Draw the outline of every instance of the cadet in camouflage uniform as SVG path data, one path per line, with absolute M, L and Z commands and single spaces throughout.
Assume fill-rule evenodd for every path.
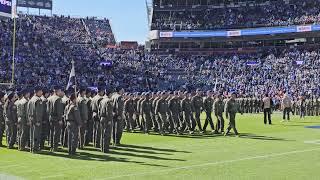
M 212 120 L 212 113 L 214 100 L 212 99 L 212 95 L 211 91 L 209 91 L 207 92 L 207 96 L 204 100 L 203 105 L 204 110 L 206 113 L 206 118 L 203 129 L 205 133 L 207 128 L 207 127 L 209 123 L 210 123 L 210 125 L 213 133 L 215 129 L 214 128 L 214 124 Z
M 155 132 L 159 132 L 160 130 L 161 123 L 160 125 L 159 122 L 159 116 L 156 112 L 156 106 L 159 99 L 160 101 L 161 96 L 161 92 L 157 92 L 156 95 L 153 100 L 152 103 L 154 118 L 155 123 L 153 124 L 156 124 L 154 128 Z
M 181 108 L 181 104 L 180 100 L 178 96 L 178 92 L 175 92 L 173 97 L 169 100 L 169 108 L 171 115 L 172 121 L 173 119 L 175 133 L 180 134 L 179 130 L 180 126 L 179 115 L 180 117 Z
M 122 89 L 118 89 L 118 91 L 112 96 L 114 112 L 113 123 L 113 141 L 115 146 L 116 146 L 121 144 L 121 140 L 124 127 L 124 102 L 123 98 L 124 90 Z
M 310 113 L 311 111 L 310 112 L 311 106 L 311 101 L 308 97 L 306 100 L 306 115 L 309 116 L 312 114 Z
M 41 134 L 41 128 L 43 119 L 43 106 L 41 97 L 43 94 L 43 92 L 41 88 L 37 87 L 36 89 L 35 87 L 35 93 L 28 103 L 28 110 L 27 108 L 28 115 L 28 119 L 30 122 L 30 146 L 31 146 L 30 150 L 32 153 L 36 153 L 37 152 L 40 150 Z
M 144 133 L 149 133 L 150 130 L 152 125 L 151 114 L 152 108 L 152 104 L 150 100 L 150 94 L 148 93 L 146 93 L 145 99 L 142 101 L 141 106 L 141 111 L 140 109 L 141 114 L 143 117 L 145 123 L 144 126 Z
M 155 111 L 155 104 L 154 102 L 157 97 L 155 93 L 152 93 L 150 100 L 152 109 L 151 113 L 152 123 L 153 127 L 151 128 L 156 132 L 160 131 L 159 130 L 159 127 L 157 121 Z
M 140 119 L 140 115 L 139 113 L 140 109 L 138 109 L 139 105 L 140 97 L 139 93 L 136 93 L 134 100 L 134 106 L 135 110 L 134 117 L 135 126 L 136 124 L 135 128 L 141 129 Z
M 168 122 L 168 111 L 169 111 L 168 107 L 167 96 L 165 92 L 163 92 L 162 95 L 157 102 L 156 107 L 156 113 L 158 116 L 158 122 L 159 128 L 161 135 L 164 135 L 165 133 L 165 127 L 167 126 Z
M 81 126 L 79 128 L 79 149 L 83 149 L 85 145 L 85 137 L 86 129 L 88 121 L 88 109 L 86 97 L 85 98 L 86 93 L 86 89 L 85 88 L 81 88 L 83 89 L 80 89 L 79 96 L 77 100 L 78 102 L 78 108 L 80 112 L 81 122 Z
M 140 97 L 138 102 L 137 103 L 137 111 L 140 117 L 141 115 L 141 117 L 137 119 L 140 120 L 138 123 L 140 127 L 140 131 L 143 131 L 144 129 L 144 124 L 145 126 L 143 115 L 142 117 L 141 110 L 141 105 L 143 100 L 144 102 L 145 96 L 145 92 L 143 92 Z
M 23 97 L 19 102 L 17 106 L 18 122 L 19 129 L 18 136 L 18 150 L 23 151 L 25 150 L 27 143 L 30 137 L 29 134 L 30 128 L 30 124 L 28 120 L 27 111 L 28 103 L 30 96 L 30 92 L 29 92 L 26 90 L 22 91 Z
M 5 125 L 4 112 L 4 100 L 5 102 L 4 98 L 5 94 L 4 93 L 0 91 L 0 147 L 4 146 L 3 145 L 2 142 L 3 141 L 3 137 L 5 129 Z
M 300 120 L 301 119 L 305 117 L 306 109 L 306 103 L 304 97 L 305 96 L 300 96 L 300 98 L 298 102 L 300 109 L 300 114 L 299 112 L 300 116 Z
M 92 117 L 94 125 L 93 128 L 93 144 L 95 148 L 100 148 L 101 129 L 100 128 L 100 118 L 98 112 L 101 100 L 102 100 L 105 92 L 105 89 L 103 87 L 99 87 L 98 93 L 92 100 L 92 107 L 93 117 Z
M 225 136 L 229 134 L 230 130 L 233 129 L 234 133 L 238 136 L 239 134 L 236 127 L 235 116 L 236 118 L 236 113 L 240 112 L 239 111 L 239 105 L 236 101 L 236 94 L 234 93 L 232 93 L 231 97 L 227 102 L 225 106 L 226 118 L 229 119 L 229 126 L 226 131 Z
M 84 129 L 86 130 L 85 133 L 85 146 L 88 146 L 90 142 L 94 141 L 93 140 L 92 137 L 93 139 L 93 118 L 92 120 L 93 114 L 91 105 L 92 103 L 92 99 L 91 97 L 92 93 L 90 89 L 87 89 L 86 93 L 86 97 L 85 97 L 88 110 L 88 120 L 86 125 L 85 123 L 86 128 Z
M 60 87 L 56 86 L 54 89 L 54 91 L 53 95 L 48 98 L 47 111 L 49 115 L 50 129 L 50 135 L 51 151 L 54 152 L 58 150 L 58 148 L 60 137 L 62 127 L 63 123 L 63 115 L 64 111 L 61 95 L 62 97 L 62 92 Z
M 183 124 L 186 124 L 188 126 L 188 130 L 190 134 L 193 134 L 195 126 L 195 121 L 193 121 L 192 116 L 192 112 L 193 112 L 192 108 L 191 99 L 190 100 L 191 94 L 185 92 L 185 96 L 183 100 L 182 98 L 181 105 L 181 106 L 183 114 L 184 122 Z M 184 130 L 184 127 L 182 127 L 182 130 Z
M 68 135 L 68 151 L 69 155 L 74 155 L 76 154 L 76 150 L 78 146 L 79 127 L 83 126 L 82 125 L 81 117 L 80 116 L 80 112 L 77 106 L 77 101 L 75 93 L 70 96 L 70 103 L 66 106 L 65 111 L 65 118 L 67 123 Z
M 223 99 L 221 94 L 219 94 L 215 100 L 214 102 L 213 109 L 215 115 L 217 119 L 216 128 L 216 129 L 215 133 L 219 133 L 219 131 L 222 133 L 224 133 L 224 124 L 225 122 L 223 116 L 224 108 L 224 104 Z
M 107 97 L 106 97 L 102 100 L 101 101 L 99 109 L 100 122 L 101 126 L 101 150 L 104 154 L 105 153 L 109 152 L 109 146 L 111 141 L 113 122 L 113 113 L 114 107 L 113 109 L 112 91 L 107 89 L 106 94 Z
M 125 113 L 127 122 L 126 123 L 127 130 L 128 132 L 132 132 L 134 130 L 135 126 L 134 127 L 133 117 L 135 110 L 133 96 L 130 94 L 129 94 L 127 99 L 124 104 L 125 108 Z
M 203 132 L 200 119 L 200 116 L 203 109 L 203 101 L 201 95 L 201 93 L 198 89 L 196 92 L 196 95 L 192 97 L 191 102 L 192 102 L 192 106 L 195 118 L 193 119 L 195 119 L 198 126 L 198 128 L 201 133 Z
M 62 147 L 67 147 L 68 137 L 68 132 L 67 123 L 64 116 L 63 115 L 63 119 L 62 123 L 63 122 L 61 130 L 62 130 L 61 133 L 60 137 L 62 139 L 60 140 L 62 145 L 64 146 Z M 73 88 L 69 88 L 66 93 L 62 93 L 61 98 L 63 99 L 61 100 L 63 107 L 63 109 L 64 111 L 69 102 L 69 98 L 72 93 L 74 93 L 74 92 Z
M 50 94 L 49 90 L 45 89 L 44 91 L 43 89 L 43 96 L 41 97 L 43 108 L 42 124 L 41 135 L 41 139 L 40 146 L 41 150 L 45 148 L 45 141 L 48 139 L 50 130 L 49 116 L 47 107 L 48 105 L 48 98 L 50 95 Z
M 316 116 L 319 116 L 320 108 L 320 98 L 318 98 L 320 97 L 316 98 Z
M 250 111 L 250 102 L 249 97 L 248 95 L 245 99 L 245 113 L 249 113 Z
M 15 104 L 16 96 L 16 94 L 12 93 L 10 93 L 7 98 L 6 102 L 4 106 L 4 114 L 6 129 L 6 135 L 7 145 L 9 149 L 13 149 L 15 142 L 16 144 L 17 134 L 17 108 Z

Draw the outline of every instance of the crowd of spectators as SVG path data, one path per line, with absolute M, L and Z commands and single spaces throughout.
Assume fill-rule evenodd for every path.
M 242 6 L 211 8 L 205 5 L 202 9 L 197 7 L 193 8 L 178 7 L 175 9 L 165 11 L 155 8 L 153 14 L 151 29 L 156 30 L 172 30 L 176 31 L 185 30 L 204 30 L 227 29 L 249 28 L 256 27 L 283 26 L 296 25 L 315 24 L 320 23 L 320 0 L 308 0 L 304 1 L 294 0 L 280 0 L 259 4 L 261 1 L 252 6 L 252 1 L 244 6 Z
M 79 20 L 66 17 L 51 17 L 21 16 L 17 22 L 17 32 L 15 78 L 17 87 L 40 85 L 46 87 L 51 87 L 55 85 L 66 86 L 68 81 L 71 68 L 71 61 L 75 60 L 77 86 L 95 87 L 101 85 L 109 85 L 122 87 L 129 91 L 163 90 L 170 89 L 174 90 L 178 89 L 193 90 L 197 88 L 204 90 L 214 89 L 224 91 L 230 91 L 236 89 L 240 93 L 248 95 L 260 95 L 266 92 L 276 93 L 280 91 L 286 91 L 292 94 L 305 93 L 320 94 L 319 82 L 320 62 L 320 51 L 316 49 L 302 49 L 290 48 L 283 50 L 271 50 L 252 55 L 205 56 L 169 55 L 162 56 L 146 52 L 142 50 L 124 50 L 113 48 L 97 48 L 97 42 L 90 41 L 90 35 Z M 12 20 L 0 20 L 0 69 L 0 82 L 9 82 L 11 77 L 12 39 Z M 78 29 L 68 33 L 71 27 Z M 106 30 L 110 33 L 110 29 Z

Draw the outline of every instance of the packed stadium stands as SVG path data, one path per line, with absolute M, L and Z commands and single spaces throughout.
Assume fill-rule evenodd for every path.
M 279 48 L 270 45 L 266 48 L 256 47 L 256 51 L 244 53 L 212 54 L 208 56 L 177 53 L 158 54 L 141 50 L 125 50 L 117 48 L 105 48 L 109 45 L 115 45 L 115 39 L 108 19 L 99 20 L 92 18 L 75 18 L 60 16 L 47 17 L 41 16 L 20 15 L 17 21 L 17 34 L 15 79 L 17 86 L 25 86 L 37 84 L 47 87 L 51 87 L 56 84 L 66 86 L 71 66 L 71 60 L 76 60 L 77 83 L 82 86 L 110 85 L 123 87 L 128 91 L 135 91 L 175 89 L 193 90 L 199 88 L 204 90 L 215 89 L 222 91 L 229 91 L 236 88 L 240 93 L 248 95 L 260 95 L 267 91 L 275 94 L 280 91 L 285 90 L 289 91 L 293 94 L 305 93 L 320 94 L 319 84 L 320 80 L 317 75 L 320 71 L 320 53 L 318 44 L 304 44 L 297 46 L 286 46 Z M 272 1 L 246 9 L 241 7 L 208 9 L 208 5 L 197 5 L 194 10 L 205 7 L 208 11 L 198 11 L 201 18 L 205 12 L 210 18 L 215 26 L 208 26 L 202 23 L 198 26 L 191 26 L 195 29 L 204 28 L 208 30 L 214 28 L 250 27 L 257 25 L 272 26 L 296 24 L 314 23 L 319 20 L 318 7 L 312 5 L 319 2 L 315 0 L 305 1 Z M 0 21 L 0 47 L 2 51 L 0 55 L 1 62 L 1 82 L 10 82 L 11 74 L 12 40 L 12 20 L 6 19 Z M 182 13 L 170 13 L 172 22 L 178 19 L 183 21 L 190 18 L 189 11 Z M 163 25 L 162 20 L 167 19 L 166 15 L 160 18 L 162 11 L 157 14 L 155 9 L 153 21 L 159 21 L 157 28 L 169 28 Z M 175 9 L 175 5 L 170 5 L 168 1 L 162 1 L 161 5 L 155 0 L 154 7 L 160 9 Z M 270 13 L 282 16 L 282 18 L 269 16 Z M 186 8 L 184 6 L 177 4 L 178 8 Z M 194 16 L 196 21 L 189 21 L 192 23 L 197 22 L 198 18 Z M 209 19 L 202 19 L 203 22 L 209 22 Z M 231 20 L 222 22 L 222 18 Z M 222 16 L 214 16 L 215 12 Z M 251 25 L 243 23 L 251 21 Z M 247 2 L 245 8 L 252 2 Z M 289 10 L 283 12 L 283 8 Z
M 229 1 L 221 1 L 222 5 L 216 3 L 220 1 L 196 1 L 198 0 L 177 1 L 168 1 L 156 0 L 154 3 L 154 14 L 151 28 L 154 30 L 173 30 L 177 31 L 184 30 L 202 30 L 225 29 L 251 28 L 254 27 L 281 26 L 297 25 L 319 23 L 320 21 L 319 0 L 314 0 L 300 1 L 296 0 L 260 1 L 255 2 L 251 1 L 238 1 L 231 4 L 225 4 Z

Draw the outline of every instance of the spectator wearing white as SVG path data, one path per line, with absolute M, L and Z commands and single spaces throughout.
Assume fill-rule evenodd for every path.
M 287 121 L 291 120 L 290 119 L 290 115 L 292 104 L 291 98 L 289 97 L 287 93 L 286 92 L 282 100 L 282 104 L 281 107 L 282 105 L 283 115 L 283 121 L 285 121 L 286 120 L 286 116 L 287 116 Z
M 270 95 L 266 94 L 262 101 L 263 107 L 262 106 L 264 113 L 264 124 L 267 124 L 267 120 L 268 118 L 268 122 L 270 126 L 272 124 L 271 115 L 271 108 L 273 104 L 272 99 L 268 96 Z

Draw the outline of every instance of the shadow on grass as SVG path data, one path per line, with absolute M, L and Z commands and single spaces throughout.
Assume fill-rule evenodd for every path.
M 259 140 L 274 141 L 293 141 L 295 140 L 290 140 L 286 139 L 273 137 L 267 136 L 258 135 L 249 133 L 240 133 L 240 138 L 255 139 Z
M 188 151 L 183 151 L 171 149 L 161 148 L 157 148 L 145 146 L 131 145 L 127 144 L 123 144 L 121 145 L 120 146 L 120 147 L 124 147 L 138 149 L 151 150 L 156 151 L 171 152 L 186 153 L 192 153 Z
M 111 157 L 110 155 L 106 154 L 93 154 L 85 152 L 81 152 L 71 156 L 67 154 L 63 153 L 66 151 L 60 149 L 58 153 L 49 152 L 47 151 L 43 151 L 38 153 L 39 155 L 50 156 L 59 157 L 68 159 L 79 160 L 91 161 L 106 162 L 115 162 L 132 163 L 146 166 L 163 167 L 170 167 L 165 165 L 154 164 L 136 161 L 131 161 L 126 158 Z
M 116 150 L 125 151 L 139 153 L 155 154 L 164 155 L 173 155 L 173 154 L 161 152 L 159 152 L 148 150 L 143 150 L 131 148 L 129 148 L 118 146 L 120 147 L 112 147 L 110 148 Z

